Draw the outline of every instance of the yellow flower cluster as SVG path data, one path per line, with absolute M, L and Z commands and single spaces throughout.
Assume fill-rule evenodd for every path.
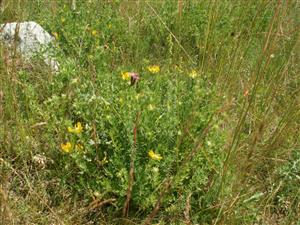
M 151 149 L 148 153 L 148 154 L 151 159 L 160 161 L 162 158 L 162 156 L 161 155 L 156 153 L 152 150 Z
M 122 74 L 121 72 L 122 79 L 125 80 L 129 80 L 130 78 L 130 73 L 128 72 L 123 72 Z
M 73 148 L 73 146 L 71 142 L 67 142 L 65 143 L 61 143 L 61 148 L 63 152 L 67 153 L 71 152 L 71 151 Z M 80 151 L 83 150 L 84 146 L 83 148 L 83 145 L 78 143 L 78 144 L 75 145 L 75 149 Z
M 65 153 L 69 153 L 72 149 L 72 144 L 69 142 L 65 142 L 67 143 L 61 143 L 61 148 Z
M 75 128 L 69 127 L 68 128 L 68 132 L 72 133 L 79 134 L 82 132 L 83 128 L 80 122 L 76 122 L 78 123 L 73 127 Z
M 160 72 L 160 67 L 157 65 L 152 65 L 147 67 L 148 71 L 154 74 Z
M 68 131 L 69 133 L 80 134 L 83 130 L 83 128 L 80 122 L 77 122 L 75 126 L 73 127 L 68 127 Z M 61 143 L 60 147 L 63 152 L 67 153 L 71 152 L 74 147 L 74 145 L 69 141 L 68 141 L 64 143 Z M 83 150 L 83 148 L 84 148 L 82 144 L 77 143 L 75 146 L 75 149 L 79 150 Z

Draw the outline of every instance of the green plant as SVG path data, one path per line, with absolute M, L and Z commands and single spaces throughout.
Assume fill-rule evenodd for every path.
M 139 224 L 246 224 L 297 223 L 299 202 L 298 194 L 299 178 L 299 97 L 299 21 L 297 17 L 300 8 L 296 1 L 199 1 L 97 1 L 76 1 L 76 7 L 71 7 L 70 1 L 17 1 L 15 10 L 9 2 L 4 0 L 0 23 L 12 20 L 35 20 L 48 30 L 55 38 L 56 51 L 55 56 L 60 64 L 59 72 L 55 75 L 37 58 L 29 65 L 18 56 L 10 57 L 5 46 L 0 45 L 0 96 L 1 140 L 0 164 L 1 218 L 3 223 L 72 224 L 86 224 L 95 221 L 106 224 L 134 223 Z

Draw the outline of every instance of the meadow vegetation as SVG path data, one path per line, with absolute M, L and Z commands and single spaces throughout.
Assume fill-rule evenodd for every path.
M 212 0 L 121 1 L 97 0 L 76 1 L 30 0 L 1 0 L 0 23 L 16 21 L 35 21 L 55 37 L 55 56 L 60 65 L 59 72 L 54 73 L 37 57 L 30 62 L 23 61 L 17 53 L 9 54 L 6 47 L 0 43 L 0 135 L 0 224 L 262 224 L 299 224 L 300 212 L 300 82 L 299 51 L 300 3 L 296 0 L 283 1 L 279 0 L 216 1 Z

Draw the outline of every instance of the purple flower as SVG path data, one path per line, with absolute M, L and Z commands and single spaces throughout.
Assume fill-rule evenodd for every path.
M 138 73 L 134 72 L 130 72 L 129 74 L 131 79 L 131 85 L 133 85 L 139 81 L 140 77 Z

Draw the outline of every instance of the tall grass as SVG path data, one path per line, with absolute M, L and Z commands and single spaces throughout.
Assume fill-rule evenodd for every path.
M 56 57 L 60 64 L 60 70 L 56 75 L 37 58 L 29 64 L 1 43 L 0 84 L 1 147 L 0 158 L 1 171 L 0 202 L 0 218 L 2 224 L 169 224 L 299 224 L 299 136 L 300 107 L 299 102 L 299 3 L 295 1 L 121 1 L 9 1 L 3 0 L 1 4 L 1 22 L 35 20 L 56 37 Z M 127 71 L 138 72 L 141 78 L 137 84 L 129 85 L 120 75 Z M 73 150 L 69 153 L 62 152 L 60 145 L 66 141 L 72 142 Z M 84 130 L 78 134 L 68 132 L 68 127 L 73 128 L 80 121 Z M 148 153 L 151 149 L 162 156 L 161 161 L 149 158 Z M 147 68 L 152 65 L 160 65 L 160 72 L 153 74 Z

